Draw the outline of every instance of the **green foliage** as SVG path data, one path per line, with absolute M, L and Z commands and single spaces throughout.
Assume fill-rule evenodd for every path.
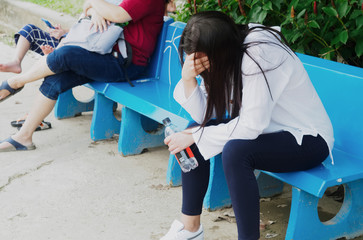
M 176 16 L 176 20 L 186 22 L 195 11 L 199 12 L 203 11 L 214 10 L 222 11 L 230 16 L 239 24 L 246 24 L 251 22 L 264 24 L 270 26 L 277 25 L 281 26 L 282 31 L 292 48 L 297 52 L 345 63 L 356 66 L 363 67 L 363 0 L 320 0 L 316 1 L 310 0 L 222 0 L 195 0 L 185 1 L 180 5 Z M 197 9 L 194 9 L 194 1 L 196 1 Z

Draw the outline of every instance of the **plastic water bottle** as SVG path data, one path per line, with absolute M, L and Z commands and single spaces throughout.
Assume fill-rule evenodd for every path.
M 176 158 L 183 172 L 188 172 L 193 169 L 195 169 L 198 165 L 198 163 L 193 153 L 190 148 L 191 147 L 189 147 L 174 155 Z M 169 118 L 165 118 L 163 121 L 163 123 L 165 127 L 165 135 L 166 137 L 171 135 L 175 133 L 175 131 L 173 129 L 171 122 Z

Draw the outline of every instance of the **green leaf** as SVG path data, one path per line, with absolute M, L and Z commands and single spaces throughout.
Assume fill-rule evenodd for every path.
M 353 38 L 363 38 L 363 33 L 361 29 L 356 29 L 352 31 L 350 31 L 350 37 Z
M 296 40 L 302 36 L 302 33 L 298 32 L 297 31 L 293 37 L 292 37 L 291 41 L 293 44 Z
M 299 45 L 297 49 L 295 51 L 299 53 L 305 54 L 304 46 L 303 45 Z
M 256 3 L 260 2 L 260 0 L 254 0 L 251 5 L 251 9 Z
M 284 0 L 275 0 L 273 1 L 272 2 L 274 6 L 275 6 L 277 10 L 280 10 L 282 5 L 284 4 L 282 4 Z
M 348 12 L 349 12 L 350 8 L 348 5 L 348 1 L 342 1 L 342 2 L 338 7 L 339 16 L 342 18 L 345 17 Z
M 331 60 L 331 53 L 327 53 L 327 54 L 322 57 L 327 60 Z
M 270 1 L 268 2 L 267 3 L 263 5 L 263 9 L 266 10 L 272 10 L 272 2 Z
M 332 7 L 323 7 L 322 9 L 327 15 L 336 17 L 338 14 L 336 10 Z
M 358 57 L 361 57 L 363 54 L 363 39 L 360 39 L 362 40 L 356 42 L 356 44 L 355 51 Z
M 295 9 L 297 5 L 299 1 L 300 0 L 294 0 L 292 1 L 291 2 L 289 5 L 288 11 L 290 11 L 292 6 L 294 6 Z
M 305 14 L 306 10 L 307 9 L 302 10 L 297 16 L 297 18 L 300 18 Z
M 250 21 L 253 22 L 257 22 L 259 18 L 260 13 L 262 9 L 260 6 L 255 5 L 251 10 L 250 13 Z
M 360 16 L 362 15 L 362 11 L 360 10 L 353 10 L 353 12 L 351 13 L 349 18 L 350 20 L 355 19 Z
M 358 29 L 363 26 L 363 15 L 359 16 L 356 20 L 356 24 Z
M 263 23 L 263 22 L 265 19 L 267 15 L 267 11 L 261 11 L 258 18 L 258 23 Z
M 339 38 L 340 42 L 344 43 L 342 44 L 346 44 L 346 43 L 348 39 L 348 31 L 344 30 L 346 31 L 342 31 L 339 35 Z
M 340 36 L 338 35 L 336 36 L 331 40 L 330 45 L 333 46 L 340 42 Z
M 243 16 L 239 16 L 236 20 L 235 18 L 235 22 L 238 24 L 242 24 L 243 18 Z
M 308 22 L 308 26 L 311 28 L 316 28 L 320 29 L 320 25 L 314 20 Z
M 291 23 L 291 18 L 286 18 L 284 22 L 282 22 L 280 26 L 283 26 L 288 24 Z

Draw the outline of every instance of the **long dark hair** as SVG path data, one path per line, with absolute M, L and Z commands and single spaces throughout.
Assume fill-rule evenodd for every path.
M 287 51 L 291 51 L 287 45 L 261 41 L 244 44 L 244 40 L 249 33 L 258 28 L 271 32 L 281 42 L 280 38 L 285 40 L 281 33 L 272 28 L 262 26 L 254 27 L 249 29 L 247 25 L 236 25 L 233 20 L 222 12 L 214 11 L 208 11 L 195 14 L 189 20 L 181 36 L 179 48 L 179 54 L 180 60 L 183 66 L 183 57 L 184 53 L 189 54 L 197 52 L 205 53 L 208 57 L 210 65 L 209 70 L 201 73 L 203 78 L 208 95 L 206 112 L 201 127 L 204 127 L 211 117 L 215 112 L 217 122 L 221 122 L 226 119 L 238 117 L 242 103 L 242 70 L 241 66 L 244 53 L 246 53 L 258 66 L 265 78 L 266 83 L 269 89 L 269 86 L 264 72 L 271 70 L 262 69 L 258 62 L 248 53 L 247 49 L 251 46 L 258 44 L 275 44 L 283 47 Z M 232 109 L 228 108 L 232 102 Z

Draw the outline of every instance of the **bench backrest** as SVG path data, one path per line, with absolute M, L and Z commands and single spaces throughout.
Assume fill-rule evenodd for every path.
M 173 91 L 176 84 L 181 78 L 181 65 L 179 60 L 178 49 L 181 35 L 183 31 L 186 24 L 181 22 L 174 22 L 169 25 L 165 41 L 163 52 L 163 57 L 160 76 L 160 80 L 165 83 L 170 85 Z
M 175 21 L 171 18 L 170 18 L 166 20 L 165 20 L 161 31 L 158 37 L 158 39 L 153 53 L 150 59 L 150 62 L 148 66 L 144 77 L 149 78 L 154 78 L 159 79 L 160 77 L 162 59 L 162 55 L 163 55 L 165 41 L 168 30 L 168 26 Z
M 363 69 L 339 63 L 301 54 L 298 55 L 308 73 L 311 80 L 328 113 L 333 125 L 335 141 L 335 148 L 360 158 L 363 159 L 363 73 Z

